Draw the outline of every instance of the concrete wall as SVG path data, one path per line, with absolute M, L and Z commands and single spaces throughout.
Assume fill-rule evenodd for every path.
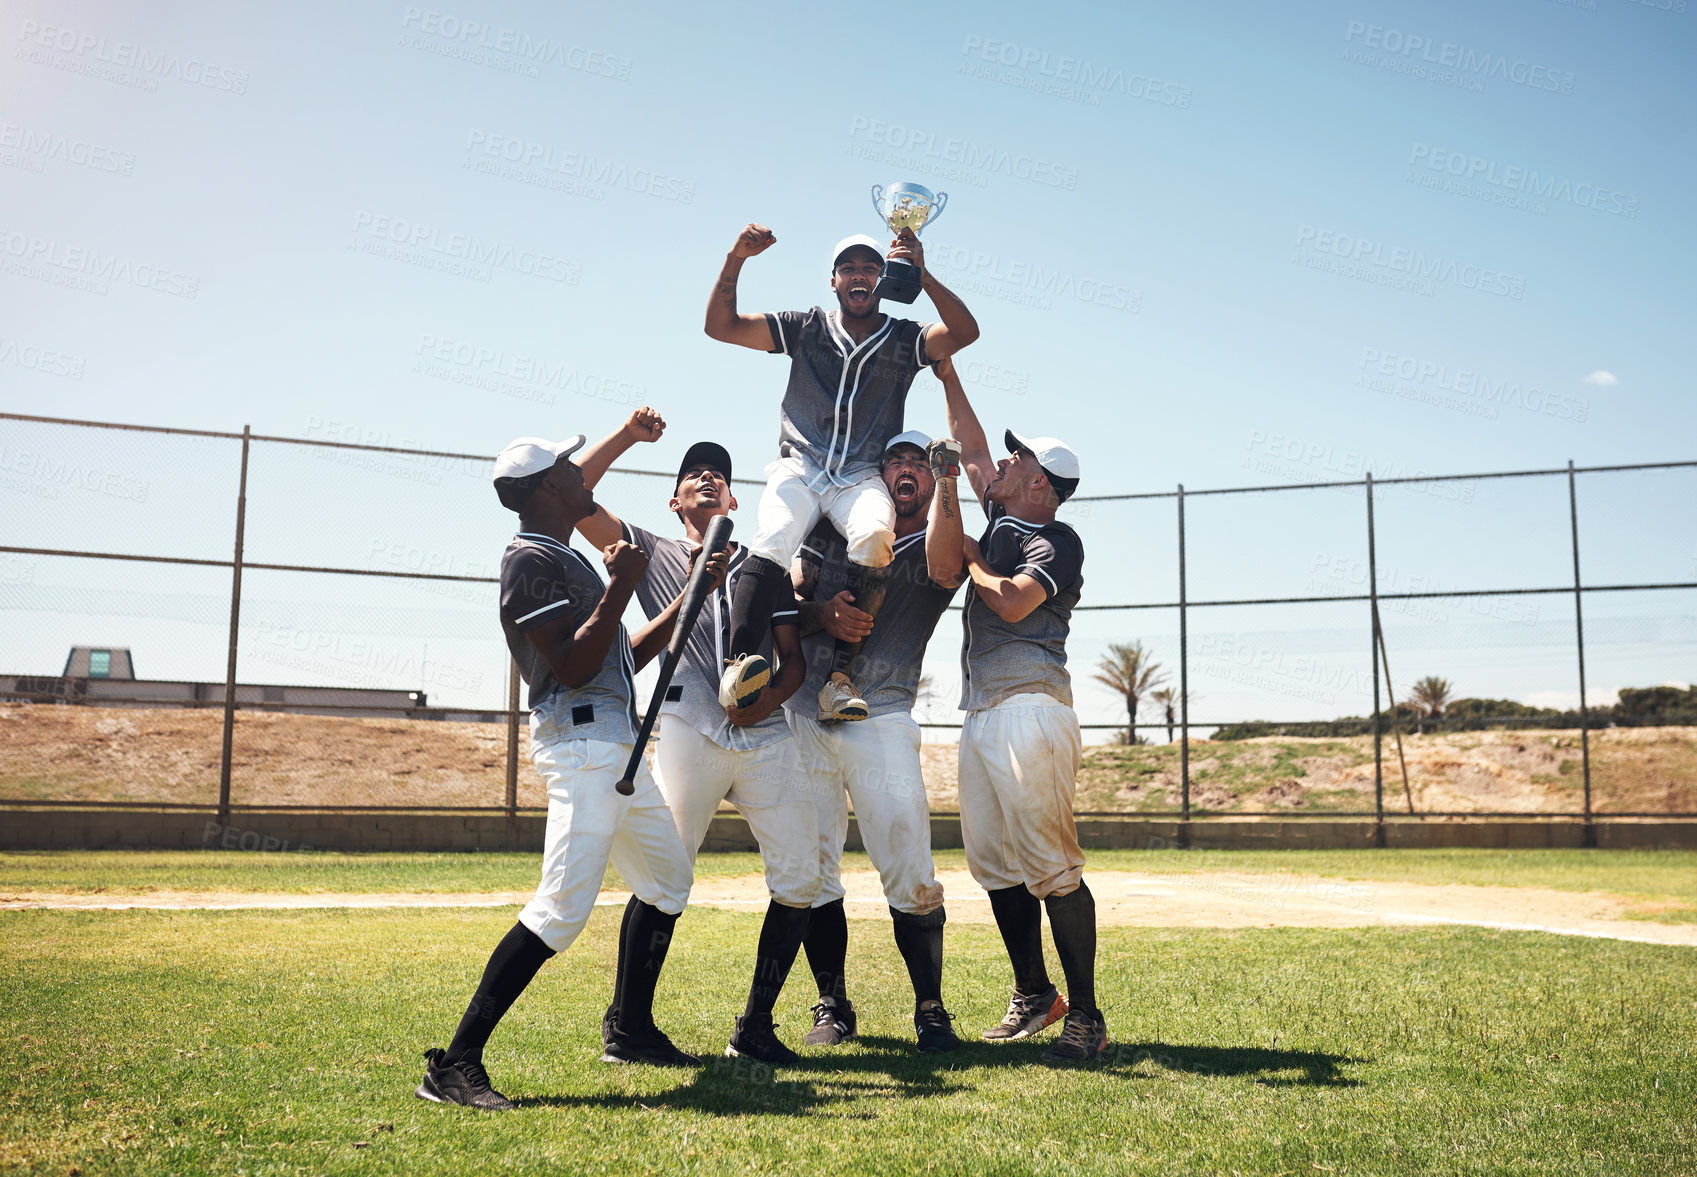
M 511 825 L 501 814 L 386 813 L 328 813 L 303 810 L 242 810 L 221 824 L 215 813 L 63 808 L 0 809 L 0 850 L 71 849 L 218 849 L 280 852 L 305 850 L 382 851 L 540 850 L 545 829 L 542 813 L 522 814 Z M 1197 821 L 1186 830 L 1179 822 L 1128 818 L 1091 818 L 1078 820 L 1080 843 L 1087 849 L 1155 849 L 1188 846 L 1199 849 L 1287 849 L 1372 848 L 1377 842 L 1371 821 Z M 1520 849 L 1584 846 L 1586 830 L 1581 821 L 1489 820 L 1387 821 L 1383 844 L 1390 848 L 1478 847 Z M 1597 847 L 1627 849 L 1697 849 L 1697 821 L 1597 822 L 1593 828 Z M 708 852 L 757 849 L 744 820 L 730 814 L 714 818 L 702 849 Z M 959 817 L 932 818 L 932 845 L 939 849 L 961 847 Z M 861 850 L 857 827 L 851 820 L 847 848 Z

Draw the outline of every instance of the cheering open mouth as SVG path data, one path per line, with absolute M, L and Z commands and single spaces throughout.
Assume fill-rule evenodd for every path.
M 846 298 L 850 306 L 859 309 L 868 307 L 872 297 L 872 287 L 869 282 L 857 280 L 848 287 Z
M 896 480 L 892 494 L 895 499 L 907 499 L 916 498 L 918 494 L 918 487 L 916 478 L 909 474 L 903 474 Z

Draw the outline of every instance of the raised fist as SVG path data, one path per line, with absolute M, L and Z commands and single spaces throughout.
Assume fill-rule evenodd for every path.
M 661 438 L 667 424 L 658 412 L 647 406 L 642 406 L 633 412 L 627 420 L 624 427 L 626 433 L 634 442 L 656 442 Z
M 938 479 L 956 477 L 960 474 L 961 458 L 960 443 L 951 438 L 943 438 L 932 441 L 927 448 L 926 454 L 933 476 Z
M 742 231 L 732 249 L 733 256 L 747 258 L 760 254 L 775 243 L 775 236 L 769 228 L 756 223 L 750 223 Z
M 629 582 L 642 579 L 648 565 L 648 557 L 642 550 L 620 539 L 603 550 L 604 562 L 610 580 Z

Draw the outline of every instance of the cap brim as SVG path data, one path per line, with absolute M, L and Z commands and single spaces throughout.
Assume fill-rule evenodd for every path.
M 586 445 L 586 436 L 582 434 L 577 434 L 558 443 L 555 450 L 557 459 L 568 457 Z
M 1035 448 L 1025 439 L 1016 434 L 1010 429 L 1005 429 L 1005 443 L 1010 453 L 1022 450 L 1035 454 Z

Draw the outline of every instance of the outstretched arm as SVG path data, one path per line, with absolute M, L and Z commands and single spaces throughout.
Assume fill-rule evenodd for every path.
M 933 370 L 945 387 L 947 419 L 951 436 L 959 441 L 962 466 L 966 471 L 976 500 L 982 503 L 985 490 L 995 471 L 995 465 L 984 430 L 966 395 L 952 362 L 945 360 L 935 364 Z
M 665 423 L 658 413 L 644 405 L 631 414 L 623 426 L 607 437 L 591 444 L 574 456 L 586 486 L 593 489 L 618 457 L 637 442 L 657 442 L 665 430 Z M 620 539 L 622 535 L 620 520 L 598 502 L 595 513 L 577 522 L 576 529 L 588 543 L 603 549 Z
M 964 545 L 964 530 L 957 490 L 960 458 L 959 444 L 951 439 L 940 439 L 932 442 L 927 452 L 935 482 L 935 491 L 930 508 L 925 544 L 928 575 L 933 582 L 945 588 L 955 588 L 963 581 Z
M 772 350 L 771 333 L 764 314 L 739 314 L 737 307 L 737 284 L 743 264 L 749 258 L 763 252 L 775 243 L 775 235 L 763 225 L 750 223 L 742 231 L 727 257 L 709 300 L 704 326 L 705 334 L 717 341 L 734 344 L 765 352 Z
M 942 321 L 929 325 L 924 338 L 926 356 L 934 363 L 949 356 L 979 339 L 980 331 L 975 319 L 964 303 L 925 267 L 922 243 L 912 230 L 904 229 L 892 243 L 889 258 L 910 262 L 921 269 L 922 288 L 931 299 Z

